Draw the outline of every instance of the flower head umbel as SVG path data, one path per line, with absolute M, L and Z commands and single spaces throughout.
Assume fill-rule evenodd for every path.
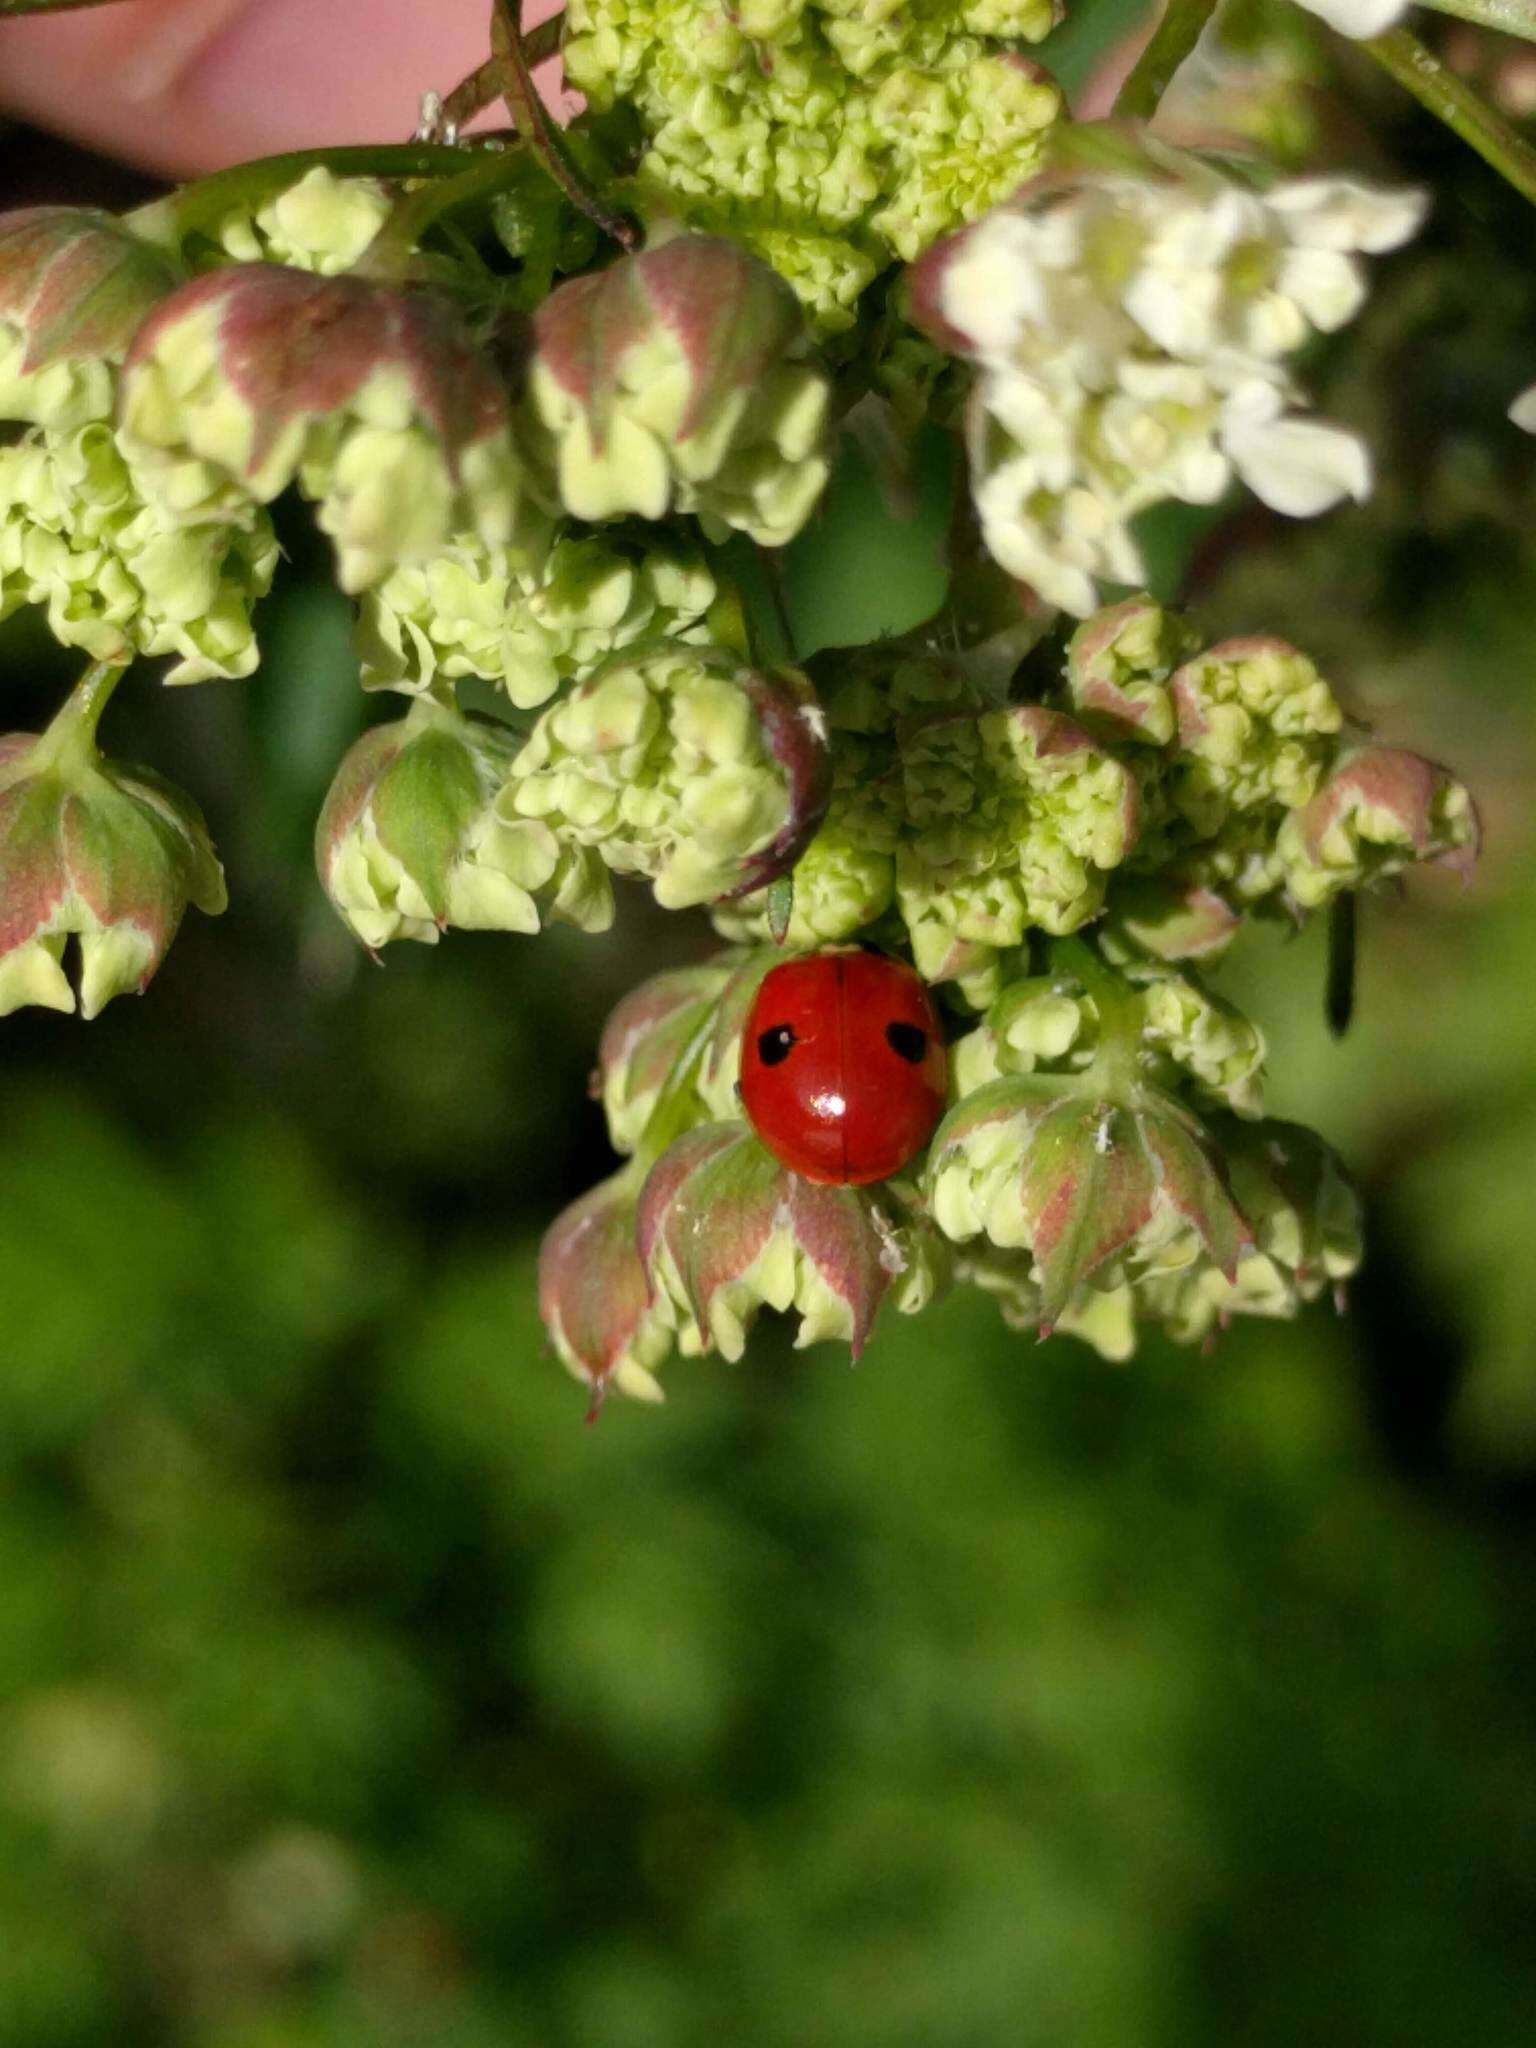
M 512 768 L 497 809 L 506 820 L 542 820 L 565 840 L 597 852 L 610 869 L 651 879 L 658 902 L 672 909 L 703 903 L 758 888 L 792 865 L 826 809 L 829 772 L 819 708 L 808 683 L 796 670 L 755 670 L 713 650 L 665 646 L 634 658 L 619 657 L 543 714 Z
M 545 915 L 560 917 L 588 929 L 602 929 L 612 913 L 606 893 L 592 887 L 586 864 L 539 821 L 500 817 L 494 803 L 517 749 L 516 737 L 488 721 L 470 719 L 430 697 L 420 698 L 405 719 L 369 730 L 351 749 L 337 773 L 317 824 L 316 855 L 321 881 L 339 914 L 364 944 L 375 948 L 399 937 L 433 944 L 448 926 L 536 933 Z
M 914 276 L 914 310 L 933 337 L 977 366 L 970 434 L 973 490 L 986 544 L 999 562 L 1067 612 L 1087 616 L 1102 582 L 1139 585 L 1144 573 L 1130 520 L 1161 500 L 1214 503 L 1236 476 L 1278 511 L 1307 517 L 1370 488 L 1366 449 L 1351 432 L 1305 417 L 1285 362 L 1314 333 L 1334 331 L 1356 315 L 1366 291 L 1358 255 L 1393 249 L 1415 231 L 1425 208 L 1419 193 L 1381 191 L 1346 179 L 1296 179 L 1261 193 L 1164 151 L 1108 169 L 1057 170 L 925 257 Z
M 65 947 L 72 938 L 79 944 L 78 1007 L 87 1020 L 118 995 L 144 991 L 168 949 L 189 903 L 213 915 L 226 907 L 223 874 L 195 802 L 151 771 L 109 761 L 95 750 L 92 730 L 104 696 L 100 682 L 90 677 L 45 734 L 0 737 L 0 1017 L 28 1003 L 67 1012 L 76 1009 L 76 988 L 65 968 Z
M 682 235 L 559 287 L 536 316 L 527 401 L 542 430 L 543 455 L 561 504 L 576 517 L 596 522 L 634 515 L 657 521 L 671 510 L 696 514 L 713 538 L 737 529 L 768 545 L 782 545 L 805 523 L 829 474 L 823 444 L 829 388 L 824 374 L 808 360 L 803 324 L 793 297 L 767 267 L 721 236 Z
M 473 346 L 448 299 L 425 290 L 398 290 L 354 277 L 321 277 L 263 262 L 218 271 L 177 289 L 139 330 L 125 374 L 121 437 L 144 493 L 183 524 L 244 520 L 296 479 L 319 506 L 319 522 L 336 543 L 339 581 L 350 592 L 365 589 L 397 563 L 431 554 L 461 531 L 502 547 L 516 537 L 524 483 L 512 440 L 508 394 L 491 361 Z
M 868 0 L 773 0 L 727 9 L 703 0 L 573 0 L 567 11 L 566 72 L 594 107 L 606 109 L 622 96 L 637 111 L 644 133 L 641 184 L 671 214 L 739 236 L 787 278 L 824 334 L 850 327 L 860 294 L 893 259 L 909 260 L 933 239 L 985 210 L 1038 168 L 1045 135 L 1062 110 L 1055 82 L 1019 54 L 1018 42 L 1040 40 L 1058 17 L 1051 0 L 924 0 L 909 7 Z
M 117 371 L 142 320 L 177 282 L 177 272 L 163 251 L 134 235 L 122 222 L 100 211 L 41 206 L 0 216 L 0 420 L 18 420 L 63 430 L 112 415 Z
M 357 640 L 364 686 L 418 689 L 472 675 L 499 685 L 515 707 L 543 705 L 568 680 L 583 678 L 618 650 L 658 639 L 701 645 L 709 639 L 706 617 L 718 590 L 702 550 L 670 529 L 652 527 L 563 534 L 538 562 L 513 548 L 491 548 L 468 539 L 392 573 L 361 600 Z

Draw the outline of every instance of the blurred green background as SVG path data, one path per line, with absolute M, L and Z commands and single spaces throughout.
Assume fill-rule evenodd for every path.
M 200 794 L 231 874 L 230 914 L 188 923 L 152 993 L 92 1025 L 22 1013 L 0 1036 L 0 2048 L 703 2048 L 1275 2048 L 1528 2047 L 1536 2016 L 1536 452 L 1502 414 L 1536 367 L 1530 215 L 1469 157 L 1382 98 L 1372 148 L 1440 193 L 1419 249 L 1384 264 L 1367 318 L 1310 366 L 1323 408 L 1370 433 L 1383 471 L 1373 503 L 1307 529 L 1241 507 L 1213 527 L 1170 523 L 1148 536 L 1165 593 L 1181 584 L 1212 631 L 1271 629 L 1312 650 L 1355 710 L 1461 770 L 1483 802 L 1489 851 L 1471 892 L 1440 876 L 1366 910 L 1359 1022 L 1341 1047 L 1322 1029 L 1319 943 L 1257 943 L 1222 978 L 1271 1030 L 1273 1111 L 1321 1125 L 1368 1191 L 1372 1253 L 1347 1317 L 1235 1331 L 1211 1357 L 1150 1344 L 1128 1368 L 1010 1334 L 980 1297 L 887 1325 L 859 1368 L 765 1328 L 744 1366 L 677 1365 L 662 1411 L 610 1402 L 598 1428 L 540 1340 L 531 1278 L 540 1228 L 606 1165 L 585 1078 L 606 1009 L 641 974 L 706 947 L 703 922 L 658 917 L 635 892 L 609 939 L 465 937 L 369 965 L 322 904 L 308 860 L 310 824 L 336 758 L 365 715 L 322 555 L 297 522 L 253 683 L 123 691 L 104 737 Z M 903 601 L 917 548 L 856 478 L 790 567 L 802 638 L 858 633 Z M 15 129 L 0 140 L 0 197 L 127 196 L 122 175 Z M 24 616 L 0 632 L 6 728 L 46 719 L 72 667 Z

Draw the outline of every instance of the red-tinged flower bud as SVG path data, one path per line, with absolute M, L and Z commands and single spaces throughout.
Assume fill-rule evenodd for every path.
M 733 976 L 728 965 L 709 965 L 672 970 L 651 977 L 625 997 L 611 1014 L 602 1033 L 593 1088 L 603 1102 L 611 1144 L 620 1154 L 635 1152 L 664 1090 L 676 1079 L 690 1091 L 691 1121 L 703 1121 L 709 1115 L 701 1094 L 705 1065 L 716 1038 L 715 1024 L 722 996 Z M 729 1114 L 728 1096 L 720 1113 Z
M 1214 958 L 1224 952 L 1242 926 L 1242 916 L 1221 895 L 1207 886 L 1154 876 L 1133 876 L 1115 884 L 1109 895 L 1108 933 L 1117 944 L 1128 941 L 1131 949 L 1165 961 L 1194 961 Z
M 427 290 L 396 289 L 352 276 L 323 277 L 276 265 L 250 264 L 217 271 L 181 287 L 160 305 L 136 336 L 125 374 L 121 436 L 146 492 L 185 524 L 244 517 L 251 500 L 270 501 L 295 479 L 320 504 L 319 522 L 336 540 L 342 586 L 361 591 L 398 564 L 434 553 L 456 533 L 472 533 L 492 547 L 513 543 L 522 503 L 522 473 L 511 437 L 508 394 L 493 362 L 474 345 L 449 300 Z
M 316 859 L 321 882 L 344 921 L 372 949 L 400 937 L 433 944 L 447 927 L 536 933 L 546 913 L 600 929 L 609 912 L 606 896 L 583 886 L 584 856 L 564 848 L 543 822 L 498 818 L 493 803 L 517 747 L 517 737 L 491 721 L 468 718 L 431 698 L 419 698 L 406 718 L 367 731 L 343 759 L 316 825 Z
M 1198 645 L 1197 636 L 1178 615 L 1167 611 L 1144 595 L 1098 612 L 1077 629 L 1070 644 L 1067 662 L 1067 692 L 1075 713 L 1101 737 L 1165 746 L 1175 737 L 1176 720 L 1168 682 L 1173 671 Z
M 1314 911 L 1341 893 L 1395 875 L 1414 863 L 1435 863 L 1468 874 L 1479 852 L 1479 824 L 1475 805 L 1465 786 L 1445 767 L 1403 749 L 1370 744 L 1345 749 L 1312 800 L 1285 821 L 1276 844 L 1287 893 L 1296 908 Z
M 578 518 L 599 521 L 635 514 L 655 521 L 673 510 L 696 513 L 717 538 L 735 528 L 768 545 L 782 545 L 804 524 L 829 475 L 823 445 L 829 385 L 809 360 L 803 321 L 793 294 L 771 269 L 725 238 L 686 234 L 563 285 L 538 310 L 529 402 L 544 432 L 544 452 L 563 506 Z
M 664 1398 L 654 1373 L 673 1349 L 674 1321 L 664 1300 L 654 1298 L 636 1246 L 636 1178 L 630 1169 L 598 1185 L 563 1212 L 545 1235 L 539 1258 L 539 1310 L 552 1342 L 565 1367 L 591 1390 L 595 1407 L 611 1387 L 641 1400 L 658 1401 Z
M 1105 1288 L 1123 1277 L 1179 1269 L 1202 1258 L 1231 1280 L 1252 1235 L 1232 1196 L 1218 1155 L 1200 1124 L 1169 1097 L 1144 1089 L 1130 1103 L 1106 1099 L 1089 1087 L 1027 1076 L 989 1083 L 961 1102 L 938 1129 L 930 1156 L 928 1180 L 933 1217 L 948 1236 L 961 1243 L 984 1234 L 999 1249 L 1028 1249 L 1041 1292 L 1041 1325 L 1053 1327 L 1090 1287 Z
M 143 992 L 168 950 L 189 902 L 213 915 L 225 908 L 225 880 L 194 800 L 148 770 L 108 761 L 68 723 L 67 714 L 43 737 L 21 734 L 0 739 L 0 1017 L 28 1003 L 68 1012 L 76 1008 L 76 991 L 63 965 L 67 940 L 79 940 L 79 1011 L 90 1020 L 117 994 Z
M 165 253 L 134 235 L 114 216 L 88 209 L 37 207 L 0 215 L 0 418 L 19 419 L 66 431 L 112 414 L 116 371 L 145 315 L 176 285 L 177 274 Z
M 932 1292 L 920 1233 L 897 1224 L 865 1190 L 809 1183 L 780 1165 L 743 1124 L 701 1124 L 675 1141 L 650 1171 L 639 1204 L 638 1247 L 656 1295 L 671 1303 L 695 1349 L 716 1348 L 728 1359 L 740 1358 L 752 1322 L 763 1306 L 799 1314 L 798 1346 L 836 1337 L 849 1343 L 856 1357 L 871 1333 L 881 1302 L 894 1287 L 897 1306 L 919 1306 Z

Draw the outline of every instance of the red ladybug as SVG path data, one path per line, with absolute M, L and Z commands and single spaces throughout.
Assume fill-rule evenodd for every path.
M 888 957 L 865 951 L 828 951 L 787 961 L 769 971 L 760 986 L 743 1035 L 740 1086 L 745 1110 L 762 1141 L 780 1162 L 809 1181 L 858 1186 L 882 1180 L 899 1171 L 926 1143 L 943 1111 L 948 1067 L 940 1028 L 924 983 L 911 967 Z

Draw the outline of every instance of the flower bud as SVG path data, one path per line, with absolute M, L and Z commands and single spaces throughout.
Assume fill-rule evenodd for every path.
M 697 646 L 709 637 L 705 618 L 716 597 L 716 585 L 701 551 L 661 528 L 631 538 L 624 534 L 561 538 L 541 562 L 531 564 L 515 550 L 461 542 L 419 563 L 397 569 L 362 599 L 357 642 L 365 687 L 426 688 L 438 681 L 473 675 L 500 685 L 520 709 L 542 705 L 567 681 L 588 675 L 612 654 L 636 643 L 665 638 Z
M 594 1086 L 603 1103 L 611 1145 L 623 1155 L 635 1152 L 664 1089 L 678 1077 L 690 1087 L 698 1113 L 692 1121 L 703 1121 L 710 1113 L 699 1091 L 719 1003 L 733 972 L 728 965 L 710 965 L 674 970 L 653 976 L 629 994 L 612 1012 L 601 1036 Z M 692 1057 L 692 1077 L 679 1072 Z M 721 1113 L 731 1113 L 728 1096 Z
M 1198 639 L 1186 622 L 1143 595 L 1098 612 L 1074 632 L 1067 658 L 1066 693 L 1074 714 L 1096 735 L 1107 740 L 1165 746 L 1175 738 L 1176 720 L 1168 681 L 1174 669 L 1196 650 Z
M 471 720 L 429 698 L 422 698 L 403 720 L 367 731 L 343 760 L 316 826 L 316 856 L 320 879 L 342 919 L 370 949 L 401 937 L 433 944 L 447 926 L 535 933 L 541 928 L 541 909 L 591 930 L 605 928 L 612 907 L 603 889 L 593 889 L 582 854 L 563 848 L 547 825 L 498 817 L 494 800 L 516 750 L 516 736 L 487 721 Z
M 28 1003 L 72 1012 L 77 997 L 62 963 L 67 939 L 79 939 L 79 1008 L 91 1020 L 114 996 L 144 991 L 173 940 L 188 902 L 213 915 L 226 906 L 223 874 L 195 802 L 151 771 L 111 762 L 66 733 L 66 715 L 42 738 L 24 734 L 0 738 L 0 1017 Z
M 1345 749 L 1310 803 L 1284 820 L 1276 846 L 1291 904 L 1304 911 L 1317 909 L 1342 892 L 1394 875 L 1415 862 L 1432 862 L 1468 873 L 1478 854 L 1478 815 L 1468 790 L 1446 768 L 1405 750 L 1367 743 Z
M 651 1170 L 639 1202 L 639 1251 L 656 1293 L 671 1304 L 697 1349 L 716 1348 L 729 1360 L 740 1358 L 752 1322 L 762 1306 L 798 1313 L 797 1347 L 836 1337 L 860 1354 L 888 1291 L 899 1309 L 919 1307 L 932 1293 L 932 1269 L 918 1249 L 915 1233 L 891 1220 L 878 1202 L 862 1189 L 811 1184 L 781 1166 L 742 1123 L 702 1125 L 678 1138 Z
M 176 274 L 164 252 L 136 237 L 112 215 L 87 209 L 38 207 L 0 215 L 0 419 L 23 420 L 64 431 L 112 415 L 115 395 L 115 369 L 149 310 L 176 284 Z
M 1071 719 L 1037 705 L 1020 705 L 972 716 L 940 718 L 912 730 L 901 747 L 901 839 L 896 872 L 898 904 L 909 928 L 918 968 L 930 982 L 957 974 L 957 948 L 980 947 L 993 952 L 1018 946 L 1032 927 L 1068 934 L 1096 915 L 1102 905 L 1107 872 L 1123 860 L 1136 840 L 1140 813 L 1136 784 L 1126 768 Z
M 1168 791 L 1176 811 L 1201 838 L 1215 835 L 1232 812 L 1258 810 L 1275 805 L 1290 809 L 1308 803 L 1331 759 L 1343 716 L 1336 700 L 1311 661 L 1281 640 L 1256 637 L 1226 641 L 1185 663 L 1172 678 L 1179 758 Z
M 578 519 L 604 521 L 631 514 L 657 521 L 673 510 L 698 514 L 711 539 L 737 528 L 765 545 L 781 545 L 801 529 L 829 475 L 823 442 L 829 388 L 825 376 L 805 360 L 807 345 L 795 297 L 771 271 L 724 237 L 682 235 L 561 286 L 538 310 L 528 392 L 561 504 Z
M 25 603 L 45 604 L 53 637 L 102 661 L 124 663 L 136 655 L 177 657 L 164 679 L 177 684 L 253 673 L 259 658 L 250 609 L 270 587 L 279 552 L 268 515 L 255 511 L 248 527 L 181 528 L 141 499 L 108 424 L 98 421 L 67 432 L 35 432 L 0 453 L 0 618 Z
M 1235 1197 L 1252 1226 L 1254 1242 L 1229 1275 L 1202 1261 L 1182 1271 L 1154 1275 L 1133 1289 L 1136 1313 L 1162 1323 L 1179 1342 L 1201 1342 L 1236 1315 L 1289 1319 L 1326 1290 L 1340 1291 L 1362 1260 L 1360 1201 L 1335 1154 L 1314 1132 L 1290 1123 L 1266 1121 L 1255 1124 L 1219 1122 L 1212 1127 L 1225 1159 Z
M 220 245 L 229 256 L 242 263 L 273 263 L 320 275 L 335 275 L 351 270 L 374 239 L 392 209 L 389 193 L 383 184 L 373 178 L 339 178 L 323 166 L 315 166 L 293 184 L 255 208 L 232 211 L 215 230 Z
M 251 501 L 269 502 L 296 478 L 319 505 L 319 523 L 335 540 L 342 586 L 360 592 L 396 564 L 434 553 L 462 530 L 496 547 L 513 542 L 523 483 L 511 437 L 507 396 L 493 364 L 474 347 L 450 302 L 425 290 L 396 290 L 355 277 L 320 278 L 277 265 L 253 264 L 221 270 L 182 286 L 159 306 L 135 338 L 125 373 L 121 439 L 146 493 L 183 524 L 245 518 Z
M 1031 1076 L 994 1081 L 960 1103 L 939 1127 L 930 1154 L 927 1181 L 933 1217 L 945 1234 L 960 1243 L 984 1235 L 998 1248 L 1028 1250 L 1041 1290 L 1042 1326 L 1053 1327 L 1089 1287 L 1109 1287 L 1127 1275 L 1183 1269 L 1202 1256 L 1231 1279 L 1252 1236 L 1230 1193 L 1220 1162 L 1201 1125 L 1168 1097 L 1144 1089 L 1127 1105 L 1072 1083 Z
M 1117 878 L 1109 901 L 1108 936 L 1120 948 L 1172 962 L 1209 959 L 1223 953 L 1243 923 L 1241 916 L 1214 888 L 1176 876 L 1135 875 Z
M 654 1373 L 672 1351 L 674 1323 L 667 1300 L 654 1297 L 636 1246 L 636 1183 L 628 1169 L 596 1187 L 565 1210 L 546 1233 L 540 1249 L 538 1291 L 540 1315 L 562 1364 L 592 1391 L 594 1410 L 611 1387 L 640 1400 L 656 1402 L 664 1398 Z
M 755 671 L 711 651 L 664 646 L 643 656 L 612 662 L 543 714 L 514 766 L 498 807 L 506 819 L 543 819 L 564 837 L 596 850 L 610 869 L 651 879 L 658 903 L 676 909 L 757 889 L 790 867 L 814 832 L 827 805 L 829 772 L 822 718 L 809 684 L 795 670 Z

